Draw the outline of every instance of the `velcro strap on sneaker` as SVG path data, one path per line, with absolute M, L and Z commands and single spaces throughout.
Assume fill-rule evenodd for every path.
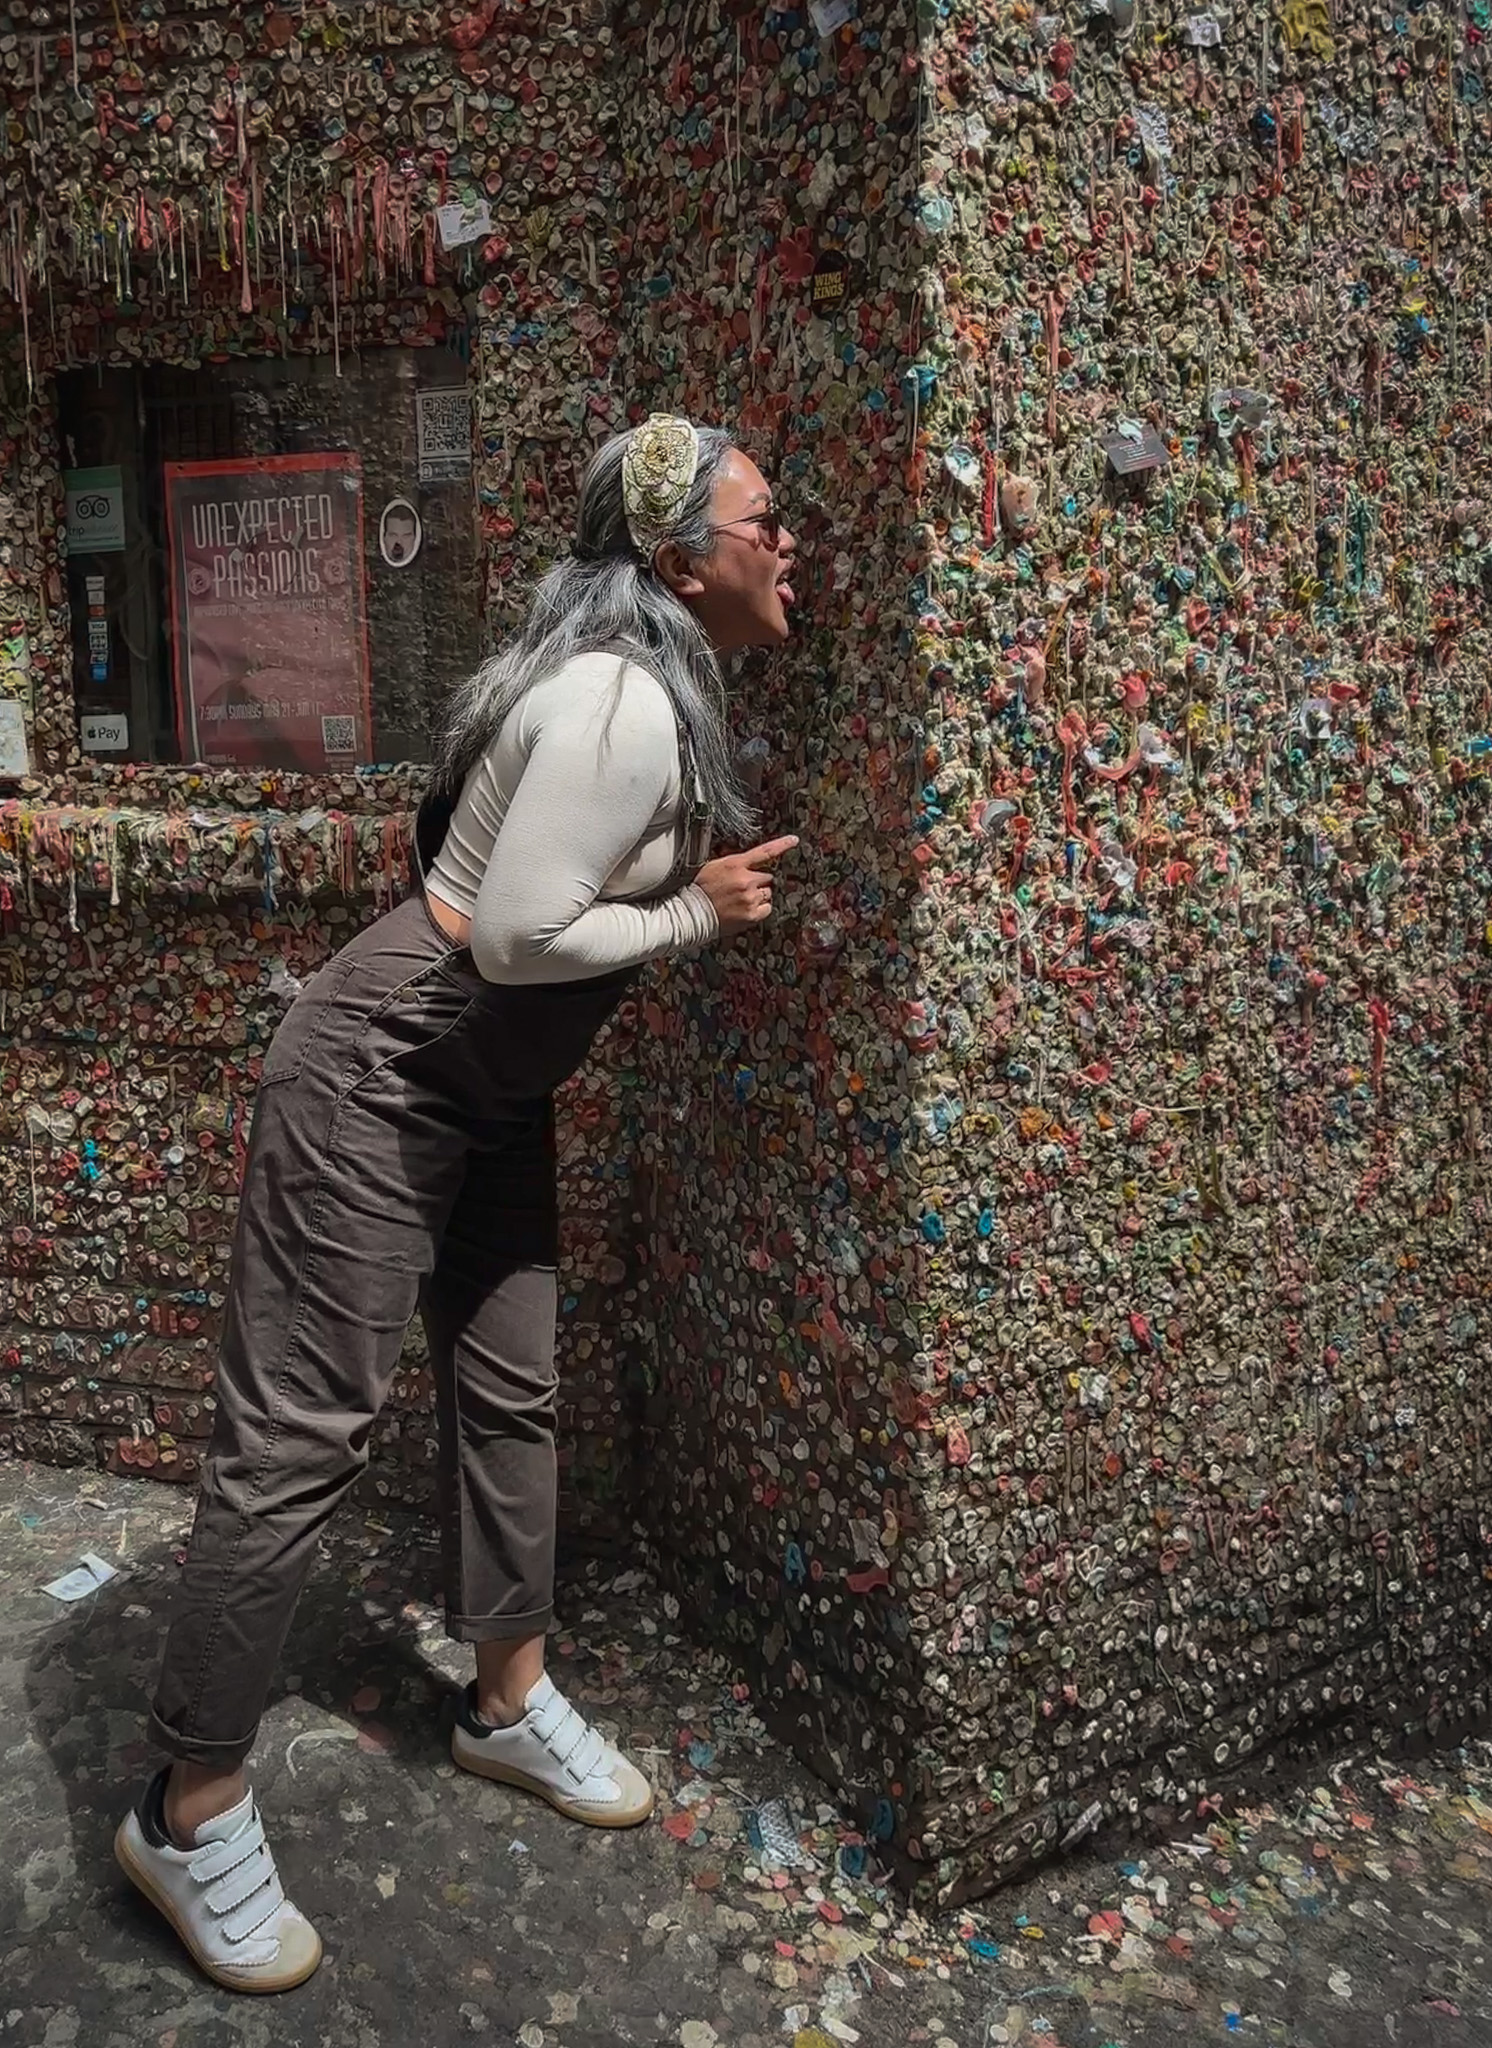
M 572 1755 L 578 1750 L 589 1730 L 584 1718 L 572 1707 L 567 1705 L 567 1711 L 551 1735 L 546 1738 L 546 1745 L 559 1763 L 568 1764 Z
M 580 1782 L 591 1775 L 601 1764 L 606 1756 L 607 1745 L 603 1737 L 593 1728 L 587 1726 L 585 1738 L 566 1766 Z
M 286 1899 L 256 1806 L 248 1823 L 229 1841 L 212 1844 L 194 1857 L 189 1867 L 193 1878 L 204 1887 L 204 1904 L 219 1921 L 224 1938 L 238 1943 L 247 1939 L 276 1913 Z
M 548 1746 L 552 1746 L 552 1739 L 558 1730 L 575 1711 L 568 1701 L 556 1691 L 543 1707 L 534 1712 L 531 1717 L 533 1731 L 539 1740 Z
M 545 1742 L 550 1753 L 576 1783 L 581 1783 L 594 1771 L 604 1758 L 607 1746 L 604 1740 L 576 1709 L 565 1702 L 565 1713 Z
M 255 1856 L 224 1877 L 207 1892 L 206 1901 L 209 1909 L 220 1916 L 226 1917 L 249 1900 L 275 1877 L 275 1864 L 266 1847 Z
M 212 1844 L 195 1854 L 189 1866 L 192 1876 L 204 1886 L 210 1885 L 267 1847 L 261 1818 L 256 1806 L 248 1823 L 229 1840 Z
M 273 1918 L 285 1902 L 285 1895 L 272 1860 L 270 1860 L 268 1882 L 252 1895 L 237 1913 L 222 1923 L 223 1934 L 229 1941 L 240 1942 L 248 1939 Z

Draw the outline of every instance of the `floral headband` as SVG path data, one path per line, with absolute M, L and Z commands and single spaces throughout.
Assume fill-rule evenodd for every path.
M 623 505 L 629 533 L 640 554 L 650 562 L 658 547 L 672 535 L 696 477 L 700 456 L 698 432 L 690 421 L 679 417 L 656 413 L 632 432 L 622 460 Z

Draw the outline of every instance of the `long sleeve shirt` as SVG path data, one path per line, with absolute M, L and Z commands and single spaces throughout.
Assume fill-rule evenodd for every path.
M 719 934 L 710 897 L 693 882 L 655 901 L 642 901 L 665 887 L 681 855 L 687 828 L 677 723 L 665 689 L 650 672 L 612 652 L 582 654 L 526 691 L 463 786 L 444 844 L 429 873 L 428 893 L 471 920 L 470 947 L 479 974 L 498 984 L 576 981 L 706 945 Z

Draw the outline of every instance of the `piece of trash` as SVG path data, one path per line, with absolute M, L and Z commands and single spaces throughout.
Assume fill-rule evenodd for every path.
M 385 1901 L 395 1894 L 397 1879 L 397 1870 L 389 1869 L 379 1873 L 375 1881 L 376 1888 Z
M 1063 1836 L 1060 1846 L 1065 1850 L 1079 1841 L 1097 1826 L 1103 1815 L 1102 1801 L 1096 1801 L 1088 1806 Z
M 74 1603 L 89 1596 L 118 1575 L 116 1568 L 94 1553 L 85 1553 L 78 1567 L 42 1587 L 42 1591 L 63 1602 Z
M 1100 849 L 1100 863 L 1110 880 L 1122 890 L 1130 890 L 1138 879 L 1138 865 L 1127 854 L 1117 841 L 1110 839 L 1102 842 Z
M 514 1838 L 509 1845 L 509 1854 L 517 1856 L 525 1856 L 531 1853 L 529 1846 L 519 1838 Z
M 954 443 L 945 451 L 944 460 L 945 469 L 955 482 L 968 489 L 975 489 L 982 483 L 983 470 L 980 460 L 973 449 L 962 443 Z
M 285 1762 L 292 1776 L 298 1774 L 293 1753 L 302 1745 L 316 1745 L 328 1742 L 356 1742 L 360 1731 L 346 1725 L 305 1731 L 291 1739 L 285 1750 Z
M 1019 805 L 1008 799 L 999 799 L 984 803 L 977 807 L 977 819 L 971 810 L 971 829 L 980 832 L 986 837 L 992 838 L 1002 832 L 1012 817 L 1019 813 Z
M 1209 403 L 1211 415 L 1222 431 L 1230 437 L 1238 431 L 1258 432 L 1267 424 L 1270 407 L 1269 396 L 1241 386 L 1232 386 L 1215 393 Z
M 780 1799 L 766 1802 L 747 1814 L 748 1837 L 753 1845 L 766 1858 L 786 1868 L 817 1868 L 816 1860 L 802 1848 L 786 1802 Z
M 1170 455 L 1165 443 L 1154 426 L 1123 418 L 1113 431 L 1100 437 L 1099 444 L 1107 458 L 1110 470 L 1115 477 L 1124 478 L 1167 467 L 1170 463 Z
M 350 1703 L 352 1712 L 362 1715 L 371 1713 L 381 1704 L 381 1690 L 374 1686 L 365 1686 L 354 1695 Z
M 300 994 L 304 986 L 303 981 L 291 972 L 281 962 L 272 968 L 267 978 L 267 992 L 288 1005 Z
M 1351 1979 L 1345 1970 L 1339 1968 L 1331 1971 L 1328 1978 L 1328 1985 L 1333 1994 L 1339 1998 L 1350 2001 L 1352 1994 Z
M 1172 156 L 1172 145 L 1167 118 L 1163 109 L 1156 105 L 1146 104 L 1135 107 L 1134 120 L 1143 147 L 1153 163 L 1162 164 Z

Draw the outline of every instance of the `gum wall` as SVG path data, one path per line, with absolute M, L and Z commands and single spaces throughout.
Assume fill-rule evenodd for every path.
M 292 982 L 400 886 L 417 767 L 318 779 L 87 765 L 74 745 L 51 376 L 67 366 L 299 354 L 347 375 L 387 343 L 466 351 L 475 403 L 476 607 L 489 637 L 564 530 L 579 443 L 662 404 L 729 420 L 775 477 L 810 571 L 799 645 L 740 678 L 735 716 L 768 827 L 804 836 L 782 921 L 765 945 L 656 973 L 566 1104 L 573 1243 L 565 1322 L 568 1522 L 640 1541 L 690 1618 L 730 1636 L 771 1709 L 925 1894 L 964 1897 L 1101 1825 L 1181 1823 L 1282 1760 L 1347 1737 L 1443 1737 L 1485 1715 L 1484 1234 L 1488 569 L 1485 6 L 1393 14 L 1308 0 L 1237 10 L 856 5 L 335 11 L 236 17 L 181 50 L 82 3 L 79 66 L 55 21 L 14 17 L 0 47 L 8 121 L 0 687 L 28 705 L 36 773 L 0 811 L 0 1212 L 7 1226 L 0 1331 L 13 1449 L 188 1477 L 210 1417 L 211 1333 L 255 1062 Z M 430 1423 L 417 1345 L 382 1434 L 372 1484 L 417 1496 Z M 422 227 L 437 200 L 482 188 L 493 232 L 451 256 Z M 387 619 L 389 659 L 455 660 L 431 622 Z M 408 735 L 423 715 L 389 685 L 383 729 Z M 305 256 L 282 290 L 276 217 Z M 190 136 L 161 136 L 176 79 Z
M 850 252 L 850 319 L 762 321 L 777 472 L 820 571 L 807 655 L 761 691 L 770 818 L 805 835 L 802 917 L 768 960 L 668 973 L 637 1055 L 658 1120 L 641 1168 L 656 1259 L 654 1438 L 710 1590 L 764 1654 L 824 1770 L 852 1786 L 931 1890 L 963 1896 L 1106 1823 L 1179 1824 L 1281 1762 L 1370 1730 L 1390 1741 L 1448 1734 L 1485 1715 L 1485 1010 L 1488 977 L 1487 396 L 1480 32 L 1474 18 L 1079 12 L 925 7 L 899 73 L 853 51 L 790 89 L 804 268 L 824 241 Z M 701 411 L 747 411 L 753 390 L 713 308 L 732 305 L 730 244 L 680 232 L 653 259 L 672 291 L 637 333 L 637 386 Z M 907 96 L 919 179 L 905 221 L 871 139 L 878 95 Z M 863 274 L 895 242 L 910 269 L 895 384 Z M 730 27 L 693 62 L 730 77 Z M 766 1527 L 770 1544 L 742 1561 L 738 1530 Z M 648 158 L 676 186 L 679 143 Z
M 588 440 L 626 422 L 609 382 L 621 288 L 612 231 L 620 175 L 602 140 L 611 39 L 595 9 L 506 7 L 223 10 L 135 22 L 79 0 L 76 43 L 53 14 L 0 13 L 1 173 L 10 195 L 0 265 L 0 692 L 24 707 L 35 774 L 0 788 L 0 1421 L 9 1454 L 193 1481 L 212 1420 L 211 1379 L 237 1183 L 258 1061 L 297 985 L 406 886 L 408 828 L 425 780 L 419 765 L 324 775 L 106 763 L 79 753 L 72 686 L 57 380 L 149 371 L 183 415 L 210 376 L 225 394 L 240 452 L 273 454 L 298 443 L 358 449 L 365 489 L 409 494 L 460 621 L 380 571 L 369 521 L 368 597 L 376 758 L 422 761 L 442 690 L 494 638 L 564 532 Z M 618 1361 L 627 1326 L 624 1265 L 611 1246 L 628 1213 L 627 1009 L 566 1101 L 565 1520 L 587 1542 L 622 1515 L 629 1470 Z M 379 1498 L 426 1498 L 433 1396 L 417 1329 L 377 1434 L 371 1485 Z M 417 487 L 414 388 L 456 381 L 471 390 L 475 461 L 459 486 Z M 443 248 L 434 207 L 479 196 L 489 221 L 480 241 Z M 258 372 L 288 368 L 298 380 L 269 390 Z

